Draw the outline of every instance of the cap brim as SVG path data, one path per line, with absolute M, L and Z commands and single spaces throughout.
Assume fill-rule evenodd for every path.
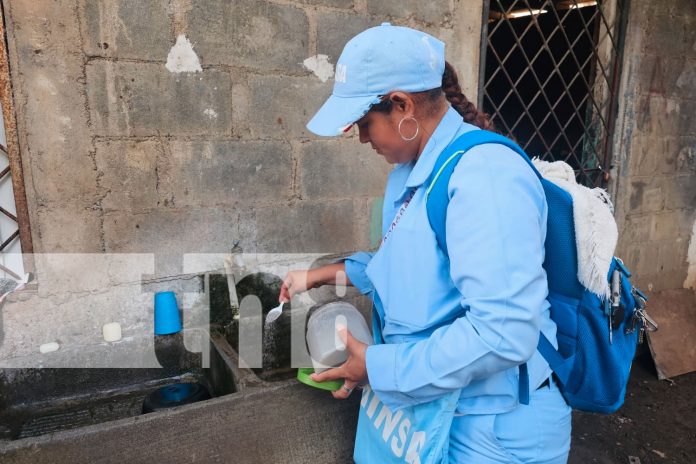
M 318 135 L 325 136 L 334 136 L 341 135 L 346 127 L 361 118 L 369 109 L 372 104 L 380 101 L 379 96 L 344 97 L 331 95 L 313 117 L 306 125 L 307 129 Z

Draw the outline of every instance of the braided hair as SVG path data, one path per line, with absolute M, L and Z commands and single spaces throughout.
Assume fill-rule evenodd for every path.
M 458 79 L 457 73 L 449 62 L 445 62 L 445 69 L 443 75 L 441 88 L 447 99 L 455 110 L 463 117 L 464 121 L 485 130 L 495 131 L 495 127 L 488 114 L 478 110 L 472 102 L 470 102 L 462 92 Z

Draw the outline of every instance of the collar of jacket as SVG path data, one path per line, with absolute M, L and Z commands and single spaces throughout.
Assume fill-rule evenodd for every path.
M 452 142 L 464 122 L 461 115 L 450 105 L 448 109 L 430 137 L 418 159 L 410 162 L 398 165 L 395 169 L 407 169 L 412 168 L 408 176 L 403 189 L 394 202 L 395 204 L 403 200 L 405 194 L 409 192 L 411 188 L 420 186 L 424 183 L 431 173 L 439 154 Z

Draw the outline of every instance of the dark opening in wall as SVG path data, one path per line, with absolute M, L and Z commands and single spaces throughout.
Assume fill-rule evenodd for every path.
M 611 159 L 611 139 L 614 127 L 615 94 L 618 82 L 622 30 L 621 17 L 623 0 L 586 1 L 580 0 L 489 0 L 487 28 L 484 33 L 483 52 L 481 106 L 492 115 L 499 131 L 515 138 L 531 157 L 537 156 L 547 160 L 564 160 L 574 168 L 579 182 L 592 186 L 603 186 L 607 182 Z

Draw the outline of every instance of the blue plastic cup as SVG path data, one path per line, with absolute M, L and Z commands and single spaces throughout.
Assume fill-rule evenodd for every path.
M 171 291 L 165 291 L 155 293 L 154 310 L 154 329 L 155 335 L 166 335 L 180 332 L 182 328 L 181 318 L 177 304 L 175 293 Z

